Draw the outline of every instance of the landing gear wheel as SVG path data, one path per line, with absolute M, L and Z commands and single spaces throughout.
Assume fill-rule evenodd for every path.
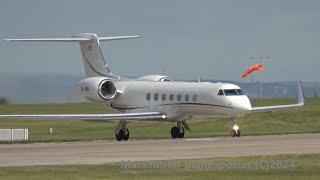
M 232 122 L 232 126 L 231 135 L 233 137 L 240 137 L 240 129 L 236 122 L 236 118 L 232 117 L 230 118 Z
M 119 141 L 123 140 L 125 135 L 124 136 L 124 131 L 121 129 L 118 134 L 115 134 L 117 141 Z
M 178 127 L 172 127 L 171 131 L 171 135 L 173 139 L 177 138 L 177 136 L 178 138 L 180 133 Z
M 178 138 L 184 138 L 184 133 L 185 135 L 184 131 L 185 132 L 183 127 L 181 127 L 181 129 L 179 131 Z
M 126 128 L 127 134 L 124 135 L 123 140 L 127 141 L 129 138 L 129 130 L 127 129 Z
M 231 132 L 231 136 L 234 137 L 236 136 L 236 131 L 232 129 Z
M 240 130 L 237 130 L 236 136 L 239 137 L 240 137 Z

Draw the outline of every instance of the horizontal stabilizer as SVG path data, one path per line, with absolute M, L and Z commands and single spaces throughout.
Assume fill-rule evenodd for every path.
M 99 37 L 99 41 L 107 41 L 118 40 L 131 39 L 136 38 L 140 38 L 140 36 L 116 36 L 114 37 Z
M 84 38 L 38 38 L 34 39 L 3 39 L 3 40 L 11 42 L 9 41 L 22 41 L 29 42 L 27 41 L 34 42 L 84 42 L 91 41 L 90 39 Z
M 74 42 L 79 43 L 83 62 L 85 71 L 87 77 L 101 77 L 118 78 L 118 76 L 113 75 L 108 67 L 101 50 L 100 46 L 100 42 L 104 41 L 123 40 L 128 39 L 139 38 L 139 36 L 124 36 L 104 37 L 100 37 L 93 33 L 84 33 L 80 34 L 74 35 L 68 38 L 39 38 L 17 39 L 4 39 L 5 41 L 12 42 Z
M 72 38 L 42 38 L 24 39 L 2 39 L 5 41 L 9 41 L 7 42 L 14 41 L 31 42 L 90 42 L 94 41 L 94 39 L 86 38 L 70 37 Z M 114 37 L 98 37 L 98 40 L 101 41 L 107 41 L 120 40 L 136 38 L 138 38 L 141 36 L 116 36 Z

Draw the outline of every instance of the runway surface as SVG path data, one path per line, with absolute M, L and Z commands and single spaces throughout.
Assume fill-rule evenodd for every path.
M 50 143 L 13 144 L 0 144 L 0 167 L 13 166 L 50 165 L 81 164 L 95 164 L 125 161 L 129 160 L 134 161 L 161 160 L 184 159 L 206 158 L 213 157 L 229 157 L 242 156 L 265 155 L 288 154 L 320 153 L 320 134 L 296 134 L 292 135 L 253 136 L 251 136 L 237 138 L 227 137 L 187 139 L 142 140 L 134 140 L 125 142 L 107 141 L 72 142 Z

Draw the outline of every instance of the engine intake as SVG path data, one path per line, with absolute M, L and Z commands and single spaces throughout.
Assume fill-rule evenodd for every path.
M 100 97 L 106 100 L 112 99 L 115 95 L 116 93 L 116 89 L 113 82 L 107 79 L 102 81 L 101 81 L 99 85 L 98 94 L 99 92 Z
M 97 102 L 103 102 L 107 100 L 109 100 L 115 97 L 116 93 L 116 87 L 113 81 L 104 77 L 90 77 L 92 78 L 88 78 L 84 79 L 77 83 L 76 88 L 75 88 L 78 95 L 90 101 Z

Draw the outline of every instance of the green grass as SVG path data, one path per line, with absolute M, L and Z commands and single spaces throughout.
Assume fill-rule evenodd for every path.
M 257 135 L 280 134 L 303 133 L 320 133 L 320 107 L 319 99 L 308 98 L 306 108 L 299 108 L 283 110 L 269 113 L 253 113 L 241 118 L 238 118 L 237 122 L 241 129 L 241 135 Z M 118 122 L 97 122 L 75 121 L 60 121 L 7 120 L 0 120 L 0 128 L 29 128 L 29 142 L 44 141 L 44 142 L 55 141 L 90 140 L 114 139 L 114 129 Z M 103 105 L 96 103 L 72 103 L 68 104 L 51 104 L 29 105 L 0 105 L 0 114 L 32 114 L 37 113 L 41 114 L 68 113 L 109 113 L 113 111 L 104 107 Z M 231 128 L 231 121 L 227 118 L 210 118 L 208 119 L 193 119 L 188 121 L 192 131 L 186 133 L 185 137 L 196 137 L 229 136 Z M 130 122 L 128 125 L 130 132 L 130 139 L 170 138 L 170 129 L 176 123 L 158 122 Z M 296 99 L 257 99 L 252 102 L 254 106 L 263 105 L 267 105 L 295 103 Z M 53 128 L 53 135 L 48 135 L 48 129 Z
M 320 177 L 320 154 L 309 154 L 307 155 L 285 155 L 263 156 L 238 157 L 226 158 L 213 158 L 207 159 L 185 160 L 155 161 L 154 162 L 160 162 L 165 164 L 172 163 L 180 164 L 180 168 L 176 167 L 171 169 L 165 168 L 161 169 L 153 168 L 149 169 L 143 168 L 121 168 L 120 163 L 105 164 L 97 165 L 66 165 L 44 166 L 10 167 L 0 168 L 0 179 L 22 179 L 26 180 L 31 179 L 140 179 L 220 179 L 224 180 L 228 179 L 243 180 L 269 179 L 273 180 L 282 179 L 294 180 L 299 179 L 318 180 Z M 249 168 L 229 168 L 218 169 L 212 168 L 199 168 L 187 169 L 184 165 L 199 161 L 204 162 L 226 163 L 238 161 L 242 163 L 250 163 Z M 256 161 L 267 160 L 268 162 L 280 160 L 279 161 L 287 160 L 294 161 L 294 166 L 288 166 L 288 168 L 284 168 L 256 169 Z

